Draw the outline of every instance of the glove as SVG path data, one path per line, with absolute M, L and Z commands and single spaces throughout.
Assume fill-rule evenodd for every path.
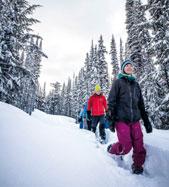
M 145 128 L 147 133 L 151 133 L 153 129 L 152 130 L 152 126 L 148 118 L 148 116 L 146 112 L 143 116 L 143 120 Z
M 91 121 L 92 117 L 91 115 L 91 111 L 87 111 L 87 115 L 88 121 Z
M 111 110 L 109 108 L 108 111 L 106 113 L 106 119 L 108 120 L 109 124 L 109 128 L 111 132 L 115 132 L 115 121 Z
M 152 130 L 152 125 L 149 123 L 151 122 L 144 124 L 145 128 L 147 133 L 151 133 L 153 129 Z
M 114 133 L 115 131 L 115 122 L 113 121 L 109 121 L 109 127 L 110 131 Z
M 108 121 L 112 121 L 113 117 L 112 111 L 109 109 L 108 110 L 106 113 L 106 118 Z
M 151 133 L 153 129 L 152 130 L 152 126 L 150 122 L 148 117 L 148 113 L 146 111 L 142 113 L 142 117 L 146 131 L 147 133 Z

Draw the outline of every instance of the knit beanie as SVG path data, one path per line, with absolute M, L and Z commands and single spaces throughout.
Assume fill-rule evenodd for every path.
M 122 73 L 124 73 L 124 69 L 127 64 L 129 64 L 133 65 L 132 61 L 128 59 L 128 60 L 123 61 L 123 63 L 121 65 L 121 69 Z
M 97 92 L 101 91 L 101 88 L 99 84 L 98 83 L 95 87 L 95 92 Z

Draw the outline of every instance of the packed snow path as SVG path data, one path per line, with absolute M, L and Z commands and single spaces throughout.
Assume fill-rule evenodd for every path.
M 168 187 L 169 179 L 169 131 L 156 130 L 151 134 L 148 135 L 144 133 L 147 152 L 147 159 L 145 165 L 145 173 L 142 175 L 132 175 L 129 169 L 132 162 L 131 157 L 131 153 L 124 157 L 125 168 L 116 166 L 117 164 L 106 152 L 107 145 L 102 145 L 96 146 L 96 142 L 94 134 L 86 130 L 80 130 L 74 120 L 68 117 L 48 115 L 42 112 L 36 110 L 31 117 L 22 111 L 12 106 L 0 102 L 0 146 L 1 150 L 0 155 L 0 186 L 3 187 L 83 187 L 142 187 Z M 116 136 L 107 129 L 107 134 L 109 137 L 109 142 L 108 144 L 116 140 Z

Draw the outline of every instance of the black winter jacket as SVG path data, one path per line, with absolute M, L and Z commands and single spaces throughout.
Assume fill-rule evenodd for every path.
M 120 78 L 119 78 L 113 82 L 111 90 L 108 99 L 108 109 L 111 110 L 112 117 L 114 117 L 114 121 L 123 121 L 127 123 L 139 121 L 142 118 L 144 122 L 145 127 L 151 125 L 148 118 L 145 108 L 143 98 L 139 84 L 136 82 L 134 78 L 130 79 L 122 74 L 121 74 Z

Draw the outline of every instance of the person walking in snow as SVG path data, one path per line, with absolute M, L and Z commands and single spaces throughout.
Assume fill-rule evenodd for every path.
M 84 113 L 84 108 L 85 106 L 83 104 L 83 109 L 82 107 L 79 113 L 78 121 L 80 125 L 79 126 L 80 129 L 83 129 L 84 127 L 84 123 L 83 119 Z
M 143 145 L 143 135 L 139 121 L 142 117 L 147 134 L 152 132 L 152 127 L 145 109 L 142 93 L 139 85 L 136 81 L 133 75 L 133 65 L 131 60 L 126 60 L 121 64 L 121 69 L 122 73 L 119 74 L 117 79 L 113 83 L 108 98 L 108 110 L 106 116 L 110 123 L 110 127 L 109 127 L 112 132 L 117 132 L 118 142 L 108 146 L 107 150 L 110 154 L 119 155 L 124 155 L 130 152 L 133 147 L 133 153 L 132 157 L 133 159 L 132 170 L 134 174 L 141 174 L 143 171 L 143 165 L 145 161 L 146 151 Z
M 88 117 L 87 111 L 88 101 L 83 105 L 85 105 L 83 113 L 85 124 L 86 122 L 86 130 L 87 128 L 90 132 L 91 130 L 91 120 L 90 116 Z
M 83 127 L 84 129 L 88 129 L 87 118 L 87 103 L 84 103 L 83 108 L 83 113 L 82 117 L 83 121 Z
M 87 103 L 84 103 L 82 108 L 79 113 L 78 120 L 78 121 L 80 124 L 79 128 L 82 129 L 86 129 L 91 130 L 91 124 L 90 126 L 91 122 L 91 119 L 88 118 L 87 111 Z
M 101 88 L 99 84 L 98 83 L 95 87 L 95 90 L 93 95 L 89 98 L 88 103 L 87 112 L 89 120 L 91 117 L 92 121 L 91 128 L 94 133 L 96 132 L 96 130 L 98 123 L 100 123 L 99 128 L 100 137 L 101 139 L 101 143 L 103 143 L 105 141 L 106 137 L 104 126 L 105 122 L 105 114 L 107 110 L 107 101 L 105 97 L 101 91 Z

